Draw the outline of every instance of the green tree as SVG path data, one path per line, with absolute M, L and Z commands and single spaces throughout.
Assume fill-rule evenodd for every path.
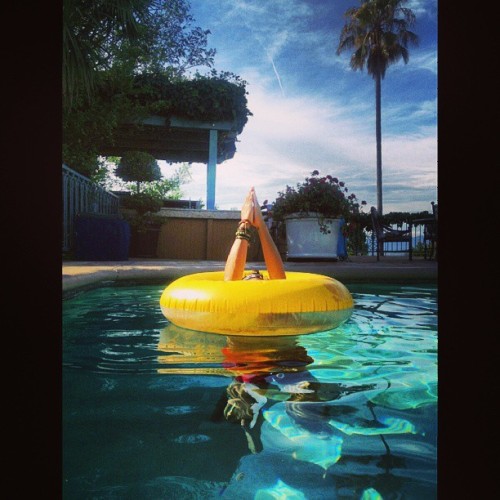
M 144 216 L 148 213 L 153 214 L 162 208 L 164 199 L 180 199 L 182 195 L 181 186 L 192 179 L 190 169 L 190 165 L 186 163 L 181 164 L 169 178 L 163 178 L 159 179 L 157 169 L 147 156 L 142 156 L 143 160 L 137 167 L 129 168 L 131 162 L 129 156 L 128 167 L 124 169 L 123 157 L 118 162 L 118 167 L 114 170 L 118 173 L 121 165 L 121 169 L 122 178 L 138 182 L 134 179 L 142 178 L 140 192 L 135 185 L 136 190 L 129 196 L 124 197 L 121 202 L 123 207 L 135 210 L 139 216 L 127 215 L 129 222 L 134 226 L 141 225 L 153 221 L 149 218 Z M 132 186 L 124 186 L 130 189 Z
M 212 67 L 215 49 L 207 49 L 207 36 L 211 31 L 192 26 L 194 19 L 189 12 L 190 6 L 186 0 L 64 0 L 63 7 L 63 102 L 66 107 L 73 107 L 79 96 L 90 101 L 99 85 L 99 75 L 114 66 L 123 68 L 130 78 L 134 74 L 144 71 L 156 71 L 169 69 L 173 75 L 180 76 L 191 68 L 198 66 Z
M 136 182 L 136 193 L 140 194 L 140 186 L 142 182 L 150 182 L 160 180 L 162 176 L 160 168 L 155 158 L 148 153 L 137 151 L 128 151 L 122 156 L 115 171 L 116 175 L 126 182 Z
M 164 178 L 157 181 L 148 182 L 142 189 L 143 193 L 154 196 L 161 200 L 170 199 L 180 199 L 182 196 L 182 190 L 181 186 L 191 181 L 192 179 L 190 163 L 182 163 L 169 178 Z
M 184 76 L 191 68 L 207 66 L 212 68 L 216 50 L 207 48 L 207 38 L 211 31 L 192 25 L 196 21 L 190 13 L 190 6 L 188 0 L 150 0 L 147 22 L 147 26 L 143 31 L 138 41 L 128 39 L 121 49 L 121 57 L 134 63 L 137 71 L 142 72 L 156 73 L 168 70 L 176 77 Z
M 362 70 L 366 67 L 368 74 L 374 78 L 376 89 L 376 136 L 377 158 L 377 208 L 380 214 L 383 214 L 382 184 L 382 152 L 381 129 L 381 81 L 385 76 L 387 67 L 403 58 L 405 65 L 409 59 L 408 44 L 418 45 L 418 36 L 413 32 L 409 30 L 415 23 L 415 15 L 411 9 L 404 7 L 408 0 L 361 0 L 361 6 L 357 8 L 350 8 L 345 12 L 346 22 L 341 32 L 337 55 L 347 50 L 355 49 L 350 58 L 350 65 L 353 70 Z
M 140 30 L 139 24 L 147 10 L 149 0 L 106 0 L 97 2 L 92 0 L 63 0 L 63 78 L 62 82 L 63 90 L 63 101 L 65 106 L 73 106 L 75 99 L 83 94 L 89 100 L 95 88 L 97 71 L 108 65 L 112 59 L 112 55 L 108 50 L 114 40 L 119 38 L 123 41 L 128 40 L 132 41 L 138 38 Z
M 63 0 L 63 162 L 83 175 L 95 179 L 105 174 L 105 161 L 99 155 L 103 144 L 112 144 L 120 123 L 138 121 L 153 113 L 168 117 L 173 113 L 198 120 L 203 111 L 211 116 L 200 118 L 209 120 L 227 119 L 225 115 L 236 116 L 240 130 L 251 113 L 247 109 L 245 82 L 234 74 L 225 72 L 218 74 L 213 69 L 209 78 L 198 74 L 189 75 L 191 69 L 200 66 L 212 68 L 215 50 L 207 48 L 208 31 L 195 26 L 187 0 Z

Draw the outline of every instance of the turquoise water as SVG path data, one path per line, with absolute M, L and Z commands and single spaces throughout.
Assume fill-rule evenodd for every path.
M 274 338 L 229 337 L 184 330 L 171 326 L 161 313 L 158 302 L 165 284 L 112 285 L 82 292 L 63 302 L 63 493 L 65 499 L 261 499 L 437 499 L 437 291 L 434 285 L 411 286 L 347 284 L 357 304 L 350 319 L 335 330 L 302 336 Z

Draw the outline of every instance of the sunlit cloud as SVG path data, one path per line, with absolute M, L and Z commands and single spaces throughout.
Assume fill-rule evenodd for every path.
M 316 2 L 301 0 L 276 1 L 240 0 L 193 0 L 192 5 L 205 15 L 208 25 L 198 18 L 199 24 L 212 31 L 214 45 L 217 49 L 216 65 L 219 69 L 236 73 L 248 82 L 248 106 L 252 113 L 236 145 L 235 157 L 217 166 L 216 205 L 219 209 L 239 209 L 250 187 L 254 186 L 260 201 L 267 199 L 272 202 L 285 187 L 300 182 L 315 169 L 345 181 L 350 190 L 370 205 L 376 205 L 375 88 L 373 80 L 368 74 L 355 74 L 349 66 L 349 55 L 336 56 L 335 52 L 345 9 L 352 5 L 347 1 L 319 6 Z M 383 125 L 383 171 L 384 211 L 428 210 L 430 201 L 436 201 L 437 171 L 437 105 L 435 88 L 422 86 L 434 83 L 437 70 L 437 54 L 434 46 L 428 46 L 412 50 L 409 64 L 391 72 L 384 81 L 384 96 L 398 96 L 399 89 L 405 90 L 410 81 L 415 90 L 400 100 L 392 99 L 382 107 Z M 184 186 L 185 198 L 206 200 L 206 164 L 192 164 L 193 181 Z M 408 5 L 418 16 L 417 22 L 424 22 L 428 12 L 435 10 L 435 0 L 412 0 Z
M 435 74 L 437 74 L 437 53 L 434 51 L 428 51 L 424 52 L 417 52 L 417 54 L 410 57 L 411 64 L 407 65 L 410 70 L 426 70 L 430 71 Z
M 423 134 L 427 129 L 429 123 L 437 120 L 437 100 L 414 102 L 403 102 L 384 106 L 382 112 L 383 121 L 386 125 L 390 125 L 392 129 L 399 130 L 400 135 L 403 130 L 401 124 L 412 124 L 414 129 L 421 129 Z M 385 136 L 390 135 L 396 135 L 397 132 L 390 131 L 386 131 Z M 418 126 L 423 123 L 423 127 Z
M 259 199 L 273 201 L 279 192 L 285 189 L 286 185 L 294 185 L 315 169 L 324 174 L 329 173 L 345 181 L 351 191 L 356 193 L 358 197 L 374 204 L 375 168 L 375 155 L 374 118 L 357 119 L 353 116 L 351 107 L 342 108 L 331 100 L 323 101 L 310 97 L 286 98 L 268 93 L 262 88 L 255 88 L 248 102 L 253 114 L 240 137 L 234 158 L 218 165 L 216 199 L 218 208 L 230 208 L 239 207 L 250 187 L 255 186 Z M 383 143 L 384 159 L 384 174 L 407 183 L 411 187 L 419 187 L 436 184 L 435 167 L 436 163 L 435 130 L 425 130 L 420 135 L 405 137 L 388 137 Z M 188 187 L 193 199 L 205 198 L 206 184 L 206 165 L 192 165 L 193 181 Z M 412 176 L 412 171 L 421 172 Z
M 427 12 L 430 6 L 435 6 L 437 4 L 437 0 L 408 0 L 404 7 L 411 9 L 417 17 L 421 16 Z

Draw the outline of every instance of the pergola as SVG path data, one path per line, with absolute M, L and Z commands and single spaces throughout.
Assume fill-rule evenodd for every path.
M 122 156 L 126 151 L 135 150 L 147 152 L 157 159 L 172 162 L 207 163 L 207 210 L 215 210 L 216 165 L 233 157 L 236 150 L 235 145 L 237 134 L 237 128 L 235 122 L 225 121 L 205 122 L 173 116 L 168 118 L 160 116 L 151 116 L 138 122 L 123 123 L 118 127 L 113 144 L 101 144 L 100 153 L 104 156 Z

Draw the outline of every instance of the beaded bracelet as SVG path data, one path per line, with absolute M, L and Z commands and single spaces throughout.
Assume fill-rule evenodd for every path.
M 249 242 L 251 237 L 249 236 L 251 235 L 244 230 L 239 230 L 237 231 L 236 231 L 235 235 L 237 239 L 243 239 Z

